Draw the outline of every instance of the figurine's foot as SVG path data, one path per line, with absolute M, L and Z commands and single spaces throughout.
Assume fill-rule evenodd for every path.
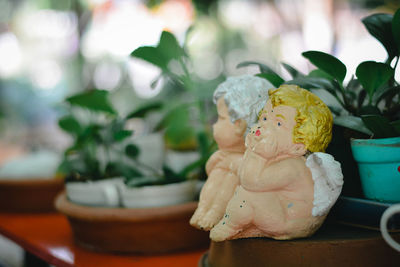
M 203 229 L 208 230 L 209 230 L 215 226 L 221 219 L 223 215 L 223 212 L 217 211 L 216 212 L 215 208 L 211 208 L 198 222 L 198 223 Z
M 190 220 L 190 224 L 195 227 L 201 229 L 203 229 L 200 225 L 199 223 L 200 219 L 204 216 L 205 212 L 204 208 L 198 207 L 193 215 Z
M 210 239 L 216 242 L 220 242 L 229 239 L 235 235 L 240 231 L 238 230 L 236 230 L 229 226 L 222 220 L 215 226 L 215 227 L 211 229 L 210 234 Z

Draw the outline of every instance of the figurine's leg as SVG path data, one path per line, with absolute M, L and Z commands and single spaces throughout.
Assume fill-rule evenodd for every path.
M 231 200 L 230 200 L 226 209 L 226 213 L 216 226 L 210 231 L 210 238 L 214 241 L 221 241 L 226 240 L 232 237 L 244 229 L 253 219 L 254 214 L 252 204 L 248 200 L 246 196 L 248 193 L 240 186 L 238 186 Z
M 218 192 L 221 183 L 225 175 L 225 170 L 217 168 L 212 171 L 208 177 L 206 182 L 203 187 L 200 193 L 199 201 L 198 206 L 190 221 L 190 224 L 196 227 L 200 228 L 202 227 L 198 224 L 200 219 L 204 216 L 210 207 L 213 200 Z
M 236 175 L 230 172 L 222 179 L 218 194 L 216 194 L 214 198 L 211 206 L 206 213 L 203 218 L 200 219 L 198 223 L 200 227 L 206 230 L 210 230 L 215 224 L 217 224 L 224 214 L 229 201 L 232 197 L 236 188 L 239 183 L 239 179 Z
M 283 207 L 282 201 L 274 194 L 263 192 L 261 192 L 254 195 L 255 201 L 259 204 L 254 206 L 254 223 L 255 227 L 261 231 L 265 236 L 274 237 L 284 234 L 287 228 L 287 208 Z

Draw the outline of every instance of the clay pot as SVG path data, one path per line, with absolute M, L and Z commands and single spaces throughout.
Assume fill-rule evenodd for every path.
M 54 200 L 59 193 L 64 189 L 64 179 L 59 178 L 47 179 L 39 179 L 19 179 L 18 180 L 12 179 L 0 179 L 0 212 L 40 213 L 51 212 L 55 212 L 54 204 Z
M 56 201 L 56 206 L 58 210 L 66 215 L 70 223 L 75 241 L 79 245 L 85 248 L 97 251 L 127 253 L 150 254 L 155 254 L 186 250 L 198 248 L 206 248 L 209 243 L 208 233 L 194 228 L 189 225 L 190 218 L 197 206 L 197 202 L 192 202 L 171 206 L 152 208 L 144 208 L 140 209 L 88 207 L 74 204 L 68 201 L 64 193 L 59 195 Z

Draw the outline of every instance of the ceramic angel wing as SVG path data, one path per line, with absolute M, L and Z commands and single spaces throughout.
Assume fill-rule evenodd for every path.
M 340 163 L 334 160 L 332 156 L 326 153 L 319 152 L 315 152 L 309 156 L 306 161 L 306 166 L 310 169 L 314 183 L 314 197 L 312 213 L 313 216 L 322 216 L 327 214 L 336 201 L 340 194 L 342 189 L 343 183 L 343 176 L 341 168 Z

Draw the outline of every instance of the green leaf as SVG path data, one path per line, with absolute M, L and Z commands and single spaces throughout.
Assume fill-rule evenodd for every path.
M 345 116 L 339 116 L 334 118 L 334 124 L 348 128 L 359 132 L 364 133 L 368 135 L 372 135 L 372 133 L 364 124 L 361 118 L 353 116 L 347 115 L 343 115 Z
M 159 43 L 157 47 L 158 50 L 164 57 L 168 61 L 172 59 L 178 59 L 185 55 L 183 48 L 179 45 L 174 35 L 167 31 L 163 31 L 161 35 Z
M 329 54 L 318 51 L 307 51 L 302 53 L 302 55 L 306 58 L 313 64 L 320 69 L 324 71 L 336 79 L 341 83 L 342 83 L 346 75 L 346 66 L 339 60 L 335 57 Z
M 381 115 L 381 111 L 376 106 L 370 105 L 365 105 L 367 106 L 362 106 L 359 110 L 358 115 Z
M 113 108 L 108 99 L 108 92 L 103 90 L 92 90 L 67 98 L 66 101 L 68 102 L 72 105 L 83 107 L 93 111 L 110 113 L 111 114 L 116 114 L 116 112 Z
M 274 86 L 277 88 L 285 82 L 279 75 L 270 73 L 259 73 L 261 74 L 256 74 L 255 76 L 266 79 L 267 80 Z
M 358 65 L 356 72 L 357 77 L 359 81 L 368 94 L 369 95 L 370 103 L 372 102 L 372 98 L 377 89 L 383 85 L 394 75 L 394 71 L 389 65 L 372 61 L 365 61 Z
M 162 120 L 157 128 L 161 125 L 166 128 L 165 135 L 167 143 L 171 143 L 173 145 L 177 145 L 186 143 L 190 143 L 190 141 L 195 139 L 195 132 L 193 127 L 190 123 L 190 117 L 189 106 L 185 105 L 181 105 L 171 110 L 167 114 Z
M 391 122 L 390 123 L 395 130 L 398 137 L 399 135 L 400 137 L 400 120 L 395 121 Z
M 140 152 L 139 148 L 135 145 L 134 144 L 130 144 L 125 147 L 125 154 L 131 158 L 136 159 Z
M 130 187 L 141 187 L 145 186 L 162 185 L 173 183 L 173 181 L 170 182 L 166 179 L 162 177 L 152 176 L 146 176 L 144 177 L 129 179 L 126 184 L 126 185 Z
M 258 66 L 261 73 L 274 74 L 272 75 L 280 76 L 277 73 L 268 66 L 262 63 L 257 62 L 253 61 L 246 61 L 239 63 L 236 67 L 236 68 L 240 68 L 249 66 L 254 65 Z
M 399 55 L 400 51 L 400 7 L 395 13 L 392 20 L 392 34 L 394 39 L 397 46 L 397 50 L 398 54 L 396 55 Z
M 357 102 L 357 106 L 359 110 L 362 107 L 367 94 L 368 93 L 364 90 L 363 90 L 361 91 L 360 92 L 358 96 Z
M 117 177 L 122 176 L 128 179 L 130 179 L 143 176 L 143 175 L 140 171 L 133 167 L 129 165 L 125 164 L 121 162 L 109 162 L 106 167 L 105 170 L 105 176 L 108 177 Z
M 392 22 L 393 16 L 389 14 L 385 14 L 379 13 L 381 14 L 374 14 L 362 19 L 362 21 L 369 33 L 379 41 L 383 45 L 386 50 L 388 54 L 389 58 L 388 62 L 390 62 L 395 56 L 399 54 L 399 51 L 393 36 L 392 31 Z
M 123 130 L 119 131 L 113 134 L 115 135 L 113 136 L 115 141 L 119 142 L 124 140 L 132 135 L 133 131 L 127 130 Z
M 145 46 L 143 46 L 138 48 L 131 53 L 131 56 L 134 57 L 141 59 L 150 63 L 157 66 L 163 70 L 167 70 L 168 61 L 169 61 L 163 54 L 157 47 Z
M 154 102 L 143 106 L 132 112 L 127 116 L 127 119 L 134 118 L 144 118 L 147 113 L 152 111 L 157 110 L 163 107 L 163 103 L 161 102 Z
M 60 128 L 69 133 L 78 135 L 82 132 L 82 128 L 78 121 L 72 116 L 66 116 L 59 119 L 58 123 L 60 127 Z
M 299 77 L 301 77 L 306 76 L 300 72 L 296 69 L 290 65 L 282 62 L 282 66 L 286 69 L 293 79 Z
M 181 175 L 180 173 L 177 173 L 172 170 L 172 169 L 165 165 L 163 167 L 163 171 L 165 180 L 169 183 L 173 183 L 180 182 L 186 180 L 186 177 Z
M 362 120 L 368 129 L 372 131 L 373 133 L 373 137 L 376 138 L 382 138 L 395 137 L 396 135 L 396 131 L 392 125 L 389 122 L 388 118 L 378 115 L 365 115 L 361 116 Z
M 360 82 L 356 79 L 355 80 L 353 76 L 352 78 L 349 82 L 346 87 L 346 90 L 356 92 L 361 88 L 361 86 Z
M 333 80 L 334 79 L 331 75 L 320 69 L 316 69 L 312 70 L 307 76 L 309 77 L 322 78 L 329 80 Z
M 336 116 L 339 116 L 341 113 L 343 109 L 339 107 L 331 106 L 328 105 L 328 107 L 332 113 Z
M 199 144 L 199 148 L 201 156 L 204 157 L 209 156 L 208 153 L 210 144 L 209 139 L 207 135 L 204 131 L 200 131 L 202 132 L 197 133 L 197 143 Z
M 378 104 L 384 99 L 388 97 L 393 98 L 396 94 L 400 93 L 400 86 L 388 87 L 390 86 L 386 87 L 385 86 L 384 90 L 378 90 L 374 95 L 374 100 L 376 104 Z
M 285 82 L 285 84 L 292 84 L 300 86 L 302 88 L 310 90 L 311 89 L 324 89 L 326 90 L 334 96 L 337 96 L 336 90 L 338 90 L 333 82 L 327 79 L 323 78 L 304 76 L 306 77 L 299 77 L 290 81 Z
M 204 168 L 206 161 L 207 163 L 208 158 L 203 158 L 203 157 L 198 160 L 188 165 L 184 168 L 183 168 L 179 174 L 181 176 L 185 177 L 191 172 L 194 170 L 199 168 L 202 167 Z

